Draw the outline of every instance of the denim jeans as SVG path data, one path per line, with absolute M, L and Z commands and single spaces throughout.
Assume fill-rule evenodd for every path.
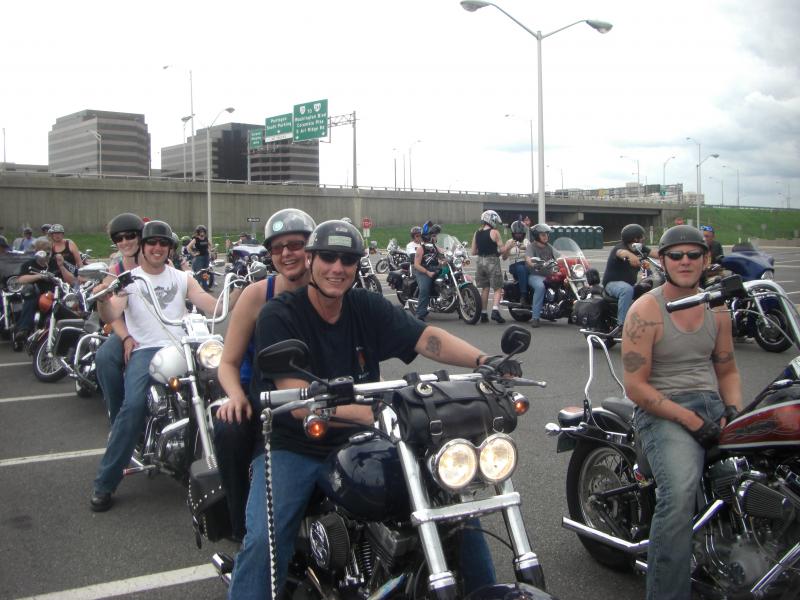
M 106 406 L 110 424 L 112 426 L 123 403 L 124 395 L 124 373 L 125 369 L 123 344 L 121 338 L 113 333 L 100 347 L 95 355 L 96 375 Z
M 532 315 L 532 319 L 539 319 L 544 301 L 545 291 L 545 284 L 544 286 L 545 277 L 540 275 L 530 274 L 528 277 L 528 284 L 533 290 Z
M 417 318 L 424 318 L 428 313 L 428 307 L 433 279 L 425 274 L 415 270 L 415 276 L 418 286 L 418 303 L 416 313 Z
M 192 270 L 196 272 L 201 269 L 204 269 L 208 267 L 210 263 L 210 259 L 209 255 L 201 255 L 193 258 L 192 263 Z M 196 277 L 198 283 L 200 283 L 204 290 L 208 290 L 208 281 L 203 279 L 199 277 Z
M 29 333 L 33 330 L 35 315 L 38 308 L 38 301 L 39 295 L 38 292 L 33 295 L 24 297 L 19 317 L 16 326 L 16 332 L 24 331 Z
M 605 286 L 605 290 L 608 295 L 617 298 L 618 305 L 617 318 L 619 326 L 623 324 L 628 311 L 633 302 L 634 287 L 629 283 L 622 281 L 610 281 Z
M 318 471 L 323 467 L 323 459 L 311 457 L 284 450 L 272 450 L 273 515 L 276 535 L 278 589 L 283 586 L 288 570 L 288 565 L 294 551 L 296 538 L 309 501 L 314 490 Z M 259 453 L 252 461 L 252 480 L 247 506 L 247 531 L 242 547 L 235 560 L 229 596 L 229 600 L 269 598 L 269 545 L 267 540 L 264 477 L 264 453 Z M 466 593 L 495 582 L 495 575 L 491 555 L 482 532 L 476 530 L 480 527 L 479 519 L 469 519 L 464 524 L 474 529 L 464 529 L 460 534 L 459 546 L 462 550 L 460 565 L 464 578 Z
M 509 271 L 515 279 L 520 292 L 520 303 L 527 303 L 528 281 L 528 274 L 527 265 L 522 260 L 514 263 L 509 266 Z
M 123 478 L 123 471 L 128 465 L 137 442 L 143 430 L 147 407 L 146 392 L 150 382 L 149 365 L 152 358 L 160 348 L 144 348 L 133 352 L 126 368 L 124 382 L 124 399 L 112 426 L 106 450 L 100 463 L 94 483 L 94 491 L 100 493 L 113 493 Z
M 681 425 L 637 409 L 635 415 L 636 430 L 656 481 L 656 507 L 651 524 L 647 565 L 647 600 L 685 600 L 691 598 L 692 523 L 697 509 L 697 493 L 704 462 L 705 451 Z M 724 404 L 716 392 L 685 392 L 671 396 L 673 401 L 716 422 L 724 415 Z
M 252 420 L 239 423 L 230 423 L 214 419 L 214 447 L 217 459 L 220 476 L 227 501 L 233 534 L 237 539 L 242 540 L 245 534 L 245 510 L 250 486 L 249 467 L 253 454 L 258 416 L 254 415 Z

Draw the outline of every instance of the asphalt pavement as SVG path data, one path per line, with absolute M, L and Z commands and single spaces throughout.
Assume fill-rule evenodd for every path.
M 101 397 L 78 398 L 71 379 L 48 385 L 35 380 L 28 355 L 13 352 L 7 342 L 0 342 L 0 535 L 0 598 L 187 598 L 198 599 L 225 598 L 225 588 L 215 577 L 207 559 L 216 551 L 236 552 L 233 543 L 204 544 L 202 549 L 196 548 L 183 486 L 167 476 L 132 475 L 121 484 L 111 511 L 99 514 L 89 511 L 90 489 L 109 430 Z M 546 389 L 530 388 L 531 409 L 514 433 L 522 457 L 513 482 L 523 498 L 523 514 L 532 543 L 543 564 L 549 591 L 563 600 L 585 598 L 604 600 L 636 599 L 644 597 L 644 577 L 611 571 L 596 564 L 580 545 L 576 536 L 560 527 L 561 517 L 567 514 L 564 492 L 568 455 L 555 453 L 555 440 L 544 435 L 544 425 L 565 405 L 581 405 L 588 369 L 588 349 L 577 329 L 563 320 L 534 330 L 532 345 L 522 358 L 526 376 L 549 381 Z M 752 398 L 796 353 L 792 350 L 777 355 L 764 352 L 753 342 L 735 346 L 745 399 Z M 494 323 L 467 326 L 454 315 L 431 315 L 429 322 L 462 337 L 489 354 L 498 353 L 500 337 L 505 327 Z M 800 293 L 800 249 L 775 248 L 776 278 L 795 299 Z M 383 377 L 396 378 L 410 371 L 429 372 L 439 368 L 431 361 L 420 357 L 409 366 L 395 360 L 384 363 Z M 490 539 L 499 578 L 511 579 L 510 552 Z M 603 367 L 590 393 L 596 401 L 618 391 Z M 602 270 L 609 249 L 588 251 L 589 262 Z M 505 531 L 499 519 L 488 519 L 486 525 L 501 534 Z M 620 377 L 619 349 L 610 352 Z M 394 293 L 384 284 L 384 294 L 395 302 Z

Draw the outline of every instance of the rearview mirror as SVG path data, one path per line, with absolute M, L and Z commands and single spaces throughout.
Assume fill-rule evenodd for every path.
M 284 373 L 304 368 L 308 365 L 309 349 L 305 343 L 296 339 L 287 339 L 272 345 L 260 351 L 257 356 L 257 363 L 261 372 L 265 374 Z
M 78 271 L 78 276 L 88 279 L 99 281 L 102 281 L 108 274 L 108 264 L 101 262 L 95 262 L 82 267 Z
M 501 342 L 501 348 L 504 354 L 517 354 L 526 351 L 529 347 L 532 335 L 530 331 L 518 325 L 512 325 L 507 328 L 502 337 Z

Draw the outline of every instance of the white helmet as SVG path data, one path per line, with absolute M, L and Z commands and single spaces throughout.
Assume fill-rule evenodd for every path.
M 149 367 L 150 376 L 158 382 L 166 385 L 168 381 L 171 377 L 180 377 L 184 375 L 188 372 L 188 366 L 183 352 L 180 348 L 170 345 L 160 349 L 152 358 Z
M 492 210 L 485 210 L 481 215 L 481 221 L 486 224 L 493 228 L 497 228 L 502 226 L 502 219 L 496 211 Z

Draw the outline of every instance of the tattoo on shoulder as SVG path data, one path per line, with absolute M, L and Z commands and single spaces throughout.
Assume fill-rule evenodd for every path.
M 730 362 L 735 359 L 733 351 L 724 351 L 717 353 L 712 353 L 711 358 L 712 363 L 718 364 L 722 364 Z
M 646 363 L 646 359 L 640 354 L 635 352 L 626 352 L 622 357 L 625 370 L 630 373 L 636 372 L 639 369 Z
M 432 334 L 428 339 L 426 343 L 426 350 L 433 355 L 438 357 L 441 353 L 442 343 L 438 336 Z
M 662 325 L 662 321 L 649 321 L 642 319 L 637 313 L 629 313 L 624 325 L 624 333 L 630 340 L 634 342 L 640 339 L 648 327 L 653 327 Z

